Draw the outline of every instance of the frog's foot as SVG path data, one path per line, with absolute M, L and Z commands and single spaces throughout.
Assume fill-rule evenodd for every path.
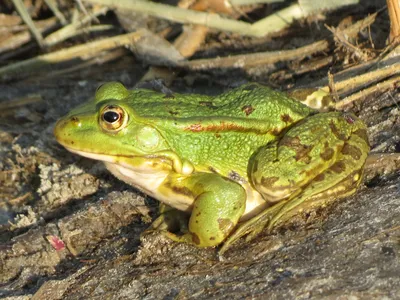
M 264 228 L 268 225 L 268 231 L 270 231 L 278 219 L 275 220 L 273 225 L 271 222 L 280 211 L 286 202 L 287 201 L 283 201 L 275 205 L 266 209 L 262 212 L 254 217 L 243 223 L 239 225 L 235 232 L 231 235 L 228 238 L 218 253 L 222 254 L 226 251 L 238 240 L 247 234 L 246 242 L 249 242 L 262 232 Z
M 187 213 L 171 208 L 167 208 L 163 207 L 160 209 L 162 212 L 159 217 L 155 219 L 148 229 L 146 229 L 145 233 L 150 233 L 156 231 L 161 232 L 169 237 L 168 233 L 175 235 L 174 233 L 179 232 L 185 233 L 188 232 L 188 222 L 189 216 Z

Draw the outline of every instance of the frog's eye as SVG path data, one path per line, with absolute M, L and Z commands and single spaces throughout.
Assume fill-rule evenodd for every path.
M 101 113 L 100 118 L 100 124 L 102 128 L 108 131 L 118 131 L 122 129 L 126 126 L 128 120 L 128 116 L 124 110 L 120 107 L 116 105 L 109 105 L 104 107 Z

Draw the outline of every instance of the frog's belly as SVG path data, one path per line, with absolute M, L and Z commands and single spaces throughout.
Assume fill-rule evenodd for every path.
M 105 162 L 107 169 L 115 176 L 121 180 L 137 188 L 152 197 L 170 206 L 182 211 L 191 211 L 194 200 L 194 198 L 173 192 L 172 190 L 168 193 L 165 192 L 161 193 L 160 188 L 168 175 L 169 175 L 169 172 L 141 172 L 137 170 L 133 170 L 114 163 Z M 245 184 L 244 187 L 247 195 L 245 212 L 239 221 L 245 221 L 258 214 L 268 206 L 267 202 L 263 199 L 261 195 L 248 184 Z

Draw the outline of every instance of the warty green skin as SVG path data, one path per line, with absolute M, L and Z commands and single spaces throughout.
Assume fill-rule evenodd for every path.
M 58 121 L 55 130 L 56 139 L 69 150 L 85 156 L 105 161 L 110 171 L 119 178 L 140 189 L 171 207 L 191 214 L 188 225 L 183 235 L 177 235 L 170 232 L 165 233 L 174 240 L 190 243 L 203 247 L 219 245 L 232 233 L 239 221 L 248 219 L 240 236 L 246 233 L 257 232 L 268 223 L 270 227 L 288 211 L 310 199 L 316 199 L 320 195 L 329 196 L 326 191 L 334 191 L 335 198 L 354 192 L 360 181 L 363 167 L 369 148 L 364 124 L 353 115 L 337 112 L 320 114 L 295 100 L 261 85 L 251 83 L 215 97 L 177 94 L 167 95 L 152 90 L 138 89 L 129 91 L 119 83 L 108 83 L 99 88 L 94 99 L 73 110 L 66 116 Z M 102 115 L 110 107 L 119 109 L 125 117 L 119 129 L 107 128 Z M 283 208 L 269 216 L 267 205 L 274 202 L 286 203 Z M 156 223 L 158 228 L 164 228 L 165 213 Z M 263 221 L 256 221 L 258 216 L 263 216 Z

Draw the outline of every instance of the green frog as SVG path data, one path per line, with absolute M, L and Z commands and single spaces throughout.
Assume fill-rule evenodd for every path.
M 171 239 L 201 247 L 213 247 L 224 243 L 222 252 L 243 235 L 254 237 L 264 228 L 272 229 L 276 224 L 306 207 L 319 206 L 354 193 L 361 182 L 364 166 L 369 150 L 366 125 L 353 114 L 345 112 L 319 112 L 282 93 L 255 83 L 250 83 L 214 97 L 201 95 L 164 93 L 147 89 L 126 89 L 121 83 L 111 82 L 100 86 L 92 100 L 76 108 L 57 122 L 54 132 L 57 141 L 71 152 L 93 159 L 103 161 L 108 170 L 117 177 L 163 203 L 161 216 L 153 222 L 153 228 L 161 230 Z

